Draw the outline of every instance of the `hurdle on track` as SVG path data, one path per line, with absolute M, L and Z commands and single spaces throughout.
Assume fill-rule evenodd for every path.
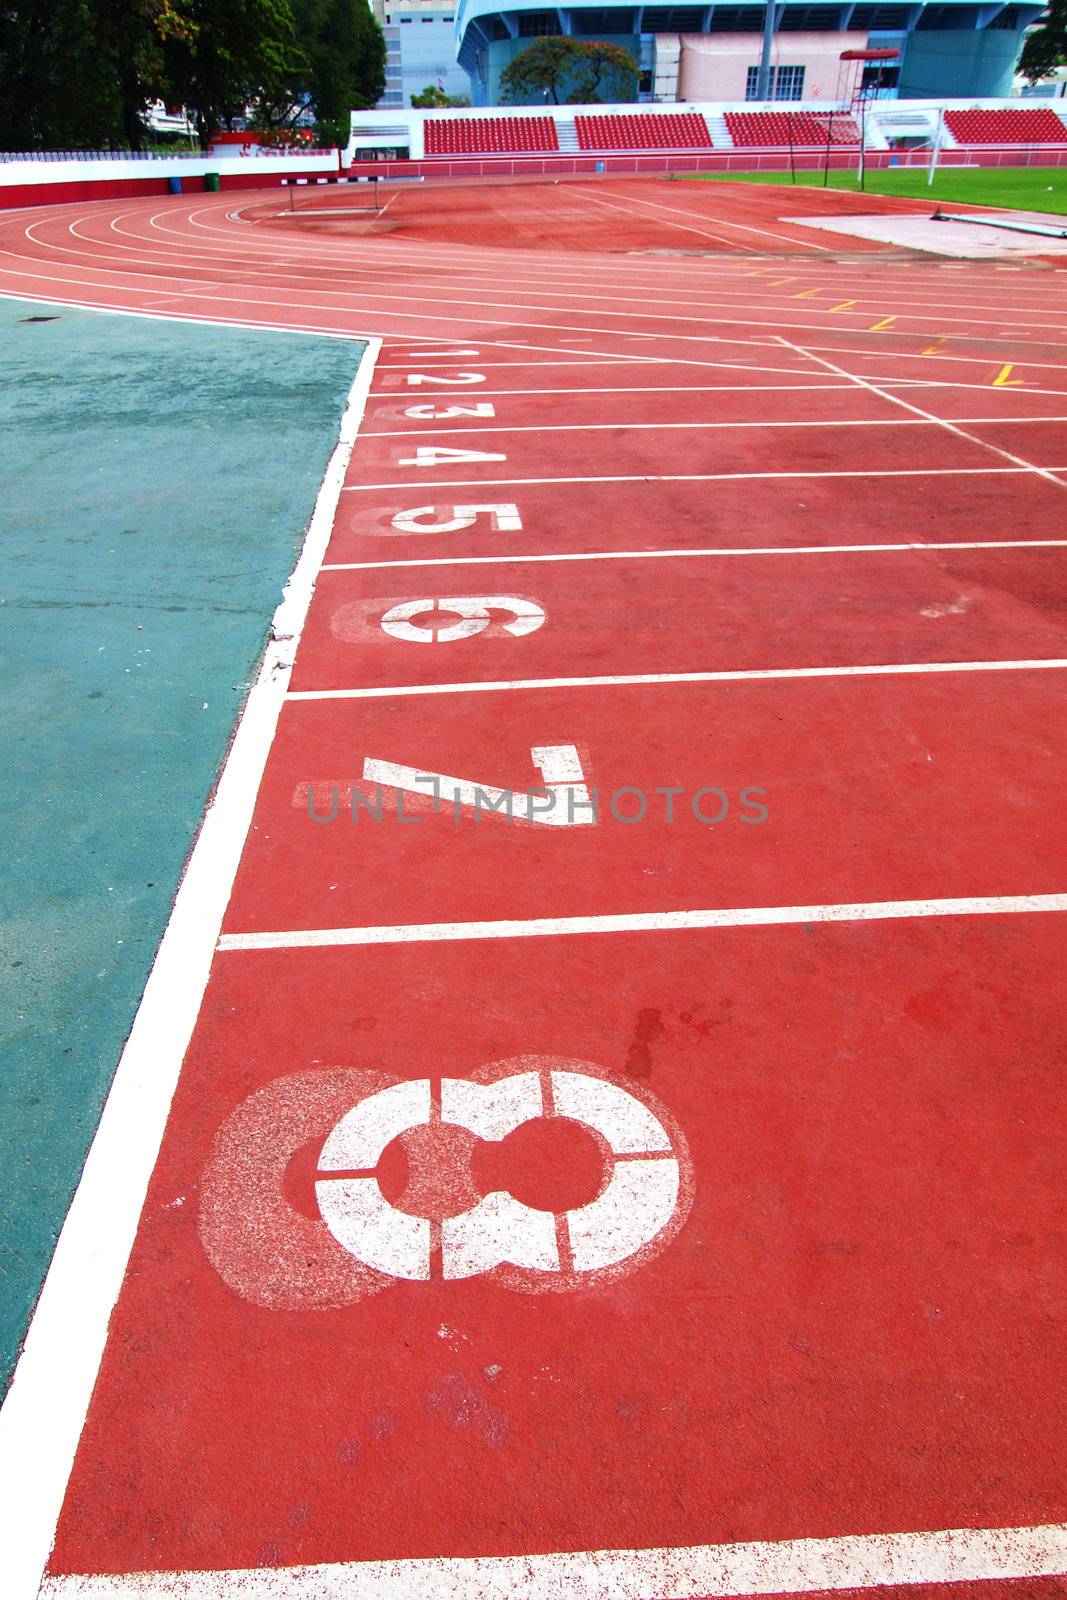
M 297 190 L 303 188 L 316 188 L 321 186 L 352 185 L 371 185 L 371 203 L 366 206 L 359 206 L 351 209 L 365 210 L 378 212 L 381 208 L 379 189 L 380 180 L 377 175 L 361 176 L 330 175 L 313 177 L 281 178 L 281 186 L 289 189 L 290 212 L 302 209 L 296 205 Z

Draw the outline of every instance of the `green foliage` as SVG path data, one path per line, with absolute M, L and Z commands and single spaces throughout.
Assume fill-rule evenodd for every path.
M 321 136 L 343 145 L 348 140 L 350 111 L 374 105 L 384 89 L 385 42 L 366 0 L 4 0 L 0 8 L 0 149 L 144 148 L 148 137 L 142 115 L 151 99 L 192 107 L 203 144 L 219 125 L 230 125 L 253 104 L 256 124 L 268 129 L 290 128 L 303 111 L 312 112 Z
M 1040 27 L 1028 33 L 1020 58 L 1018 70 L 1032 83 L 1049 75 L 1054 68 L 1067 63 L 1067 0 L 1051 0 Z
M 470 106 L 470 99 L 465 96 L 450 96 L 437 85 L 428 85 L 421 93 L 411 95 L 411 108 L 426 109 L 462 108 Z
M 501 75 L 501 99 L 510 103 L 528 103 L 549 98 L 552 103 L 598 103 L 603 88 L 612 101 L 633 99 L 638 81 L 638 68 L 635 59 L 624 47 L 605 41 L 590 41 L 559 35 L 536 40 L 517 54 Z
M 163 58 L 168 41 L 189 36 L 190 21 L 181 0 L 16 0 L 0 13 L 0 148 L 102 148 L 122 144 L 141 149 L 146 137 L 141 115 L 148 101 L 162 92 Z
M 299 33 L 307 54 L 308 68 L 305 87 L 319 130 L 329 133 L 330 141 L 342 147 L 348 143 L 351 111 L 373 107 L 384 91 L 386 47 L 383 32 L 365 0 L 293 0 Z
M 286 80 L 301 68 L 302 57 L 288 0 L 189 0 L 193 24 L 189 39 L 173 41 L 167 51 L 166 76 L 172 99 L 195 108 L 197 128 L 205 145 L 215 128 L 243 114 L 246 102 L 260 96 L 273 103 L 284 96 Z

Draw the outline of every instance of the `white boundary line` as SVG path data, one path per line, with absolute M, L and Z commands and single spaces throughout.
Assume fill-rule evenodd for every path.
M 363 438 L 425 438 L 432 433 L 433 437 L 530 433 L 552 433 L 640 431 L 770 429 L 805 429 L 943 426 L 960 433 L 962 425 L 1031 425 L 1036 422 L 1067 423 L 1065 415 L 960 417 L 948 420 L 927 413 L 910 417 L 890 417 L 847 419 L 819 419 L 753 420 L 642 422 L 619 420 L 595 424 L 544 424 L 520 425 L 487 423 L 481 426 L 437 427 L 428 418 L 421 427 L 368 431 Z
M 0 1500 L 7 1520 L 3 1546 L 4 1600 L 31 1600 L 37 1594 L 105 1345 L 110 1314 L 117 1299 L 188 1042 L 198 1014 L 220 928 L 289 679 L 294 649 L 332 528 L 342 484 L 367 399 L 380 339 L 368 337 L 298 560 L 288 582 L 261 665 L 193 849 L 55 1251 L 0 1418 Z
M 272 1570 L 135 1574 L 95 1578 L 78 1576 L 49 1578 L 41 1593 L 48 1600 L 217 1600 L 256 1596 L 263 1600 L 502 1600 L 644 1600 L 661 1594 L 687 1600 L 703 1597 L 750 1596 L 871 1588 L 877 1586 L 1036 1578 L 1067 1573 L 1067 1526 L 1046 1526 L 883 1534 L 667 1548 L 465 1558 L 431 1558 L 293 1567 Z
M 385 944 L 662 931 L 916 918 L 921 917 L 1067 912 L 1067 893 L 748 908 L 610 914 L 541 918 L 236 933 L 220 936 L 217 947 L 220 952 L 231 952 Z
M 861 901 L 829 906 L 744 906 L 726 910 L 642 910 L 638 912 L 606 912 L 588 917 L 512 917 L 493 922 L 419 922 L 361 928 L 294 928 L 283 933 L 223 933 L 218 950 L 306 950 L 341 944 L 417 944 L 458 939 L 542 939 L 559 934 L 588 933 L 669 933 L 690 928 L 765 928 L 792 923 L 831 922 L 889 922 L 906 917 L 1004 917 L 1025 912 L 1067 911 L 1067 894 L 987 894 L 966 899 L 926 899 L 922 901 Z
M 38 304 L 93 311 L 105 315 L 117 315 L 151 320 L 176 321 L 205 326 L 244 329 L 327 338 L 380 347 L 383 341 L 379 336 L 300 326 L 274 322 L 196 316 L 184 312 L 136 309 L 65 297 L 0 289 L 0 298 Z M 172 298 L 180 298 L 178 291 Z
M 795 668 L 735 669 L 671 673 L 631 674 L 453 682 L 292 691 L 286 696 L 289 702 L 387 698 L 429 694 L 477 693 L 534 689 L 577 688 L 728 682 L 982 672 L 1054 670 L 1067 668 L 1067 658 L 961 661 Z
M 1052 475 L 1057 472 L 1067 471 L 1067 467 L 1043 468 L 1024 464 L 1005 467 L 965 467 L 894 469 L 803 470 L 700 474 L 647 474 L 510 478 L 485 477 L 480 479 L 442 480 L 429 478 L 391 482 L 349 483 L 344 486 L 343 493 L 454 488 L 476 488 L 549 485 L 556 484 L 708 482 L 811 479 L 842 480 L 884 478 L 935 478 L 939 477 L 1038 474 L 1064 488 L 1062 481 Z M 987 449 L 1005 455 L 994 446 L 986 445 Z
M 1067 547 L 1067 539 L 1023 539 L 1013 540 L 878 543 L 862 545 L 751 547 L 704 547 L 643 550 L 626 550 L 428 558 L 365 562 L 324 563 L 321 572 L 335 572 L 408 568 L 594 561 L 687 558 L 857 554 L 978 550 L 1053 549 Z

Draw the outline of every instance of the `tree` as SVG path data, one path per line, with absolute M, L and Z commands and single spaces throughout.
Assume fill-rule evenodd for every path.
M 425 109 L 461 108 L 470 106 L 469 96 L 449 96 L 439 85 L 429 85 L 420 93 L 411 95 L 412 108 Z
M 104 148 L 123 143 L 139 149 L 146 139 L 142 114 L 149 100 L 164 94 L 164 56 L 168 44 L 189 38 L 190 23 L 185 0 L 33 0 L 16 0 L 0 13 L 0 76 L 5 90 L 0 100 L 0 146 L 7 148 Z
M 253 104 L 260 127 L 289 130 L 308 110 L 318 121 L 321 138 L 347 144 L 351 111 L 375 104 L 384 89 L 385 39 L 365 0 L 0 0 L 0 149 L 142 148 L 147 138 L 144 115 L 150 100 L 193 107 L 200 139 L 206 145 L 216 127 L 233 124 Z
M 550 96 L 553 104 L 561 104 L 560 97 L 571 78 L 577 62 L 577 41 L 562 35 L 536 40 L 517 54 L 500 75 L 501 100 L 507 102 L 528 102 L 539 97 Z
M 253 125 L 270 130 L 291 127 L 304 112 L 314 115 L 320 142 L 345 146 L 349 139 L 351 111 L 375 105 L 385 88 L 385 37 L 365 0 L 292 0 L 295 35 L 300 44 L 273 93 L 258 96 Z
M 594 103 L 599 101 L 602 86 L 611 90 L 610 99 L 633 99 L 638 80 L 638 67 L 633 57 L 624 47 L 603 41 L 586 41 L 560 35 L 536 40 L 516 55 L 501 75 L 501 99 L 511 103 L 528 103 L 546 98 L 559 105 L 563 96 L 569 103 Z
M 215 129 L 243 114 L 247 103 L 257 99 L 276 104 L 285 97 L 286 87 L 305 67 L 288 0 L 190 0 L 188 37 L 169 40 L 165 49 L 164 73 L 168 86 L 167 99 L 195 107 L 198 134 L 205 147 Z
M 1051 0 L 1041 26 L 1029 33 L 1024 44 L 1019 63 L 1019 71 L 1032 83 L 1050 74 L 1055 67 L 1067 63 L 1067 0 Z
M 0 10 L 0 145 L 5 150 L 105 148 L 118 141 L 120 118 L 116 85 L 97 47 L 96 18 L 87 0 L 18 0 Z
M 582 62 L 578 80 L 572 87 L 572 103 L 599 103 L 601 86 L 614 86 L 616 91 L 608 97 L 613 100 L 633 98 L 638 82 L 638 68 L 635 59 L 624 47 L 605 41 L 588 41 L 581 44 Z

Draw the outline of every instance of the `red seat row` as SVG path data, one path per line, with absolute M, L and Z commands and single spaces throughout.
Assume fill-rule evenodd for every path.
M 833 145 L 859 145 L 860 131 L 853 118 L 844 113 L 832 115 L 801 112 L 725 112 L 725 121 L 735 146 L 750 148 L 763 147 L 825 147 L 828 142 Z
M 713 146 L 704 117 L 696 112 L 679 113 L 613 114 L 577 115 L 575 119 L 579 148 L 586 151 L 639 150 L 679 150 L 708 149 Z
M 1039 108 L 954 110 L 944 112 L 945 125 L 959 143 L 966 145 L 997 144 L 1028 144 L 1067 143 L 1067 126 L 1050 107 Z
M 424 124 L 425 152 L 427 156 L 481 154 L 519 154 L 543 152 L 557 152 L 559 147 L 555 123 L 552 118 L 543 116 L 508 116 L 504 117 L 427 118 Z

